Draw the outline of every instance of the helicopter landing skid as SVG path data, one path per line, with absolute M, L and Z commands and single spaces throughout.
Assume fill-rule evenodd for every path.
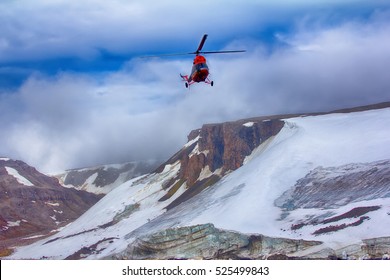
M 185 87 L 188 88 L 190 88 L 188 87 L 196 82 L 192 80 L 190 82 L 188 76 L 189 75 L 181 75 L 180 73 L 180 77 L 181 77 L 184 82 L 185 80 Z M 210 79 L 209 78 L 205 78 L 207 79 L 203 81 L 204 83 L 209 84 L 212 86 L 214 85 L 214 81 L 210 81 Z

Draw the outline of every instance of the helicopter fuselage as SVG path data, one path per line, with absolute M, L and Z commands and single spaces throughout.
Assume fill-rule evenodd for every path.
M 201 82 L 205 82 L 209 74 L 209 69 L 207 65 L 205 57 L 201 56 L 202 55 L 197 55 L 194 60 L 192 70 L 189 78 L 189 82 L 197 82 L 197 83 Z

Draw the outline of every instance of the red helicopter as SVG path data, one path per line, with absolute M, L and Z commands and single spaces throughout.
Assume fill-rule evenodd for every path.
M 204 54 L 227 53 L 234 53 L 245 52 L 245 50 L 240 50 L 218 51 L 202 51 L 203 46 L 208 36 L 207 34 L 204 34 L 196 51 L 195 52 L 185 53 L 170 54 L 160 55 L 158 56 L 167 56 L 186 55 L 190 55 L 194 54 L 196 55 L 193 62 L 192 70 L 190 75 L 185 75 L 179 74 L 185 83 L 186 88 L 187 88 L 194 83 L 204 82 L 213 86 L 215 83 L 208 78 L 209 74 L 209 68 L 206 62 L 206 58 L 199 54 Z

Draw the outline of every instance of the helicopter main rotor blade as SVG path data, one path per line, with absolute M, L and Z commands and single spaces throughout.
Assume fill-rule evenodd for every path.
M 208 34 L 204 34 L 202 38 L 196 51 L 194 52 L 182 53 L 168 54 L 152 55 L 142 56 L 139 58 L 144 58 L 161 57 L 180 56 L 189 55 L 208 54 L 227 53 L 236 53 L 245 52 L 245 50 L 237 50 L 217 51 L 202 51 L 202 49 L 208 36 Z
M 190 52 L 192 53 L 183 53 L 167 54 L 154 55 L 140 56 L 140 58 L 146 58 L 161 57 L 177 56 L 192 55 L 197 53 L 193 52 Z
M 204 34 L 198 47 L 195 53 L 197 54 L 201 52 L 199 51 L 201 51 L 206 40 L 208 36 L 207 34 Z
M 224 53 L 235 53 L 246 52 L 246 50 L 230 50 L 226 51 L 207 51 L 199 52 L 197 53 L 205 54 L 209 54 Z
M 162 57 L 179 56 L 192 55 L 205 54 L 209 54 L 228 53 L 239 53 L 246 52 L 246 50 L 228 50 L 226 51 L 204 51 L 184 53 L 166 54 L 154 55 L 140 56 L 140 58 L 147 58 Z

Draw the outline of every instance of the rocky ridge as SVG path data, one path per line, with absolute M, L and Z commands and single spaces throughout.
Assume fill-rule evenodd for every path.
M 0 251 L 13 245 L 20 245 L 29 243 L 50 233 L 62 227 L 77 218 L 99 200 L 102 196 L 91 194 L 86 192 L 73 189 L 67 189 L 60 185 L 57 179 L 45 175 L 41 173 L 34 168 L 21 161 L 4 158 L 0 158 Z
M 120 164 L 103 165 L 94 167 L 75 169 L 68 170 L 61 174 L 56 175 L 60 182 L 62 184 L 66 187 L 73 188 L 97 194 L 106 194 L 121 184 L 131 179 L 151 172 L 158 166 L 159 162 L 155 160 L 151 160 L 149 161 L 131 162 Z

